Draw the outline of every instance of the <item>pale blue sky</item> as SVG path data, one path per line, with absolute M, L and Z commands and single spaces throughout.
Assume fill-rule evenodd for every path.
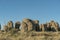
M 14 21 L 12 22 L 18 21 L 22 21 L 23 17 L 24 18 L 36 19 L 40 21 L 40 23 L 44 23 L 50 21 L 50 20 L 54 20 L 60 23 L 60 0 L 0 0 L 0 22 L 3 26 L 5 24 L 10 20 Z

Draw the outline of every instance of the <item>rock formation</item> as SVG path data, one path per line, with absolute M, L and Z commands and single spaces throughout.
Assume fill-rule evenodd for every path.
M 33 30 L 38 31 L 40 31 L 39 25 L 39 21 L 37 20 L 33 20 Z
M 51 31 L 51 24 L 49 23 L 47 23 L 47 31 Z
M 59 24 L 57 22 L 51 21 L 49 23 L 43 24 L 40 25 L 40 30 L 43 31 L 58 31 L 59 27 Z
M 42 24 L 40 25 L 40 29 L 43 33 L 45 30 L 44 26 L 45 28 L 44 24 Z
M 33 24 L 31 19 L 23 19 L 23 23 L 24 21 L 26 23 L 28 27 L 28 31 L 32 31 L 33 29 Z
M 9 30 L 11 30 L 13 27 L 13 22 L 11 21 L 10 20 L 7 24 Z
M 43 24 L 39 24 L 39 21 L 37 20 L 26 19 L 28 18 L 24 19 L 23 20 L 21 24 L 19 21 L 15 22 L 15 27 L 13 26 L 13 22 L 11 21 L 8 22 L 7 25 L 4 26 L 4 31 L 10 31 L 13 27 L 16 31 L 16 29 L 20 31 L 21 30 L 23 32 L 35 31 L 39 32 L 37 31 L 42 32 L 40 31 L 45 32 L 51 32 L 49 31 L 55 32 L 60 31 L 60 28 L 58 22 L 53 21 L 53 20 L 47 23 Z
M 1 23 L 0 25 L 0 31 L 1 29 Z
M 59 25 L 57 22 L 52 21 L 50 22 L 52 30 L 53 31 L 58 31 Z
M 21 24 L 18 20 L 15 24 L 15 29 L 19 29 Z
M 21 25 L 21 31 L 24 32 L 28 31 L 28 25 L 24 22 L 22 22 Z
M 8 26 L 6 25 L 4 25 L 4 31 L 7 32 L 8 30 Z

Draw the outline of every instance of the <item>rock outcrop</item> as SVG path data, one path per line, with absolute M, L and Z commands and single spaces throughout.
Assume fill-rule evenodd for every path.
M 10 29 L 14 28 L 18 30 L 24 32 L 35 31 L 39 32 L 37 31 L 42 32 L 40 31 L 45 32 L 46 31 L 47 32 L 51 32 L 49 31 L 55 32 L 60 31 L 60 28 L 58 22 L 53 21 L 53 20 L 47 23 L 43 24 L 39 24 L 39 21 L 37 20 L 33 20 L 25 18 L 25 20 L 24 18 L 21 24 L 18 20 L 15 24 L 15 28 L 13 25 L 13 22 L 11 21 L 8 22 L 7 25 L 4 26 L 4 30 L 7 31 L 12 30 Z
M 28 31 L 28 25 L 24 22 L 22 22 L 21 25 L 21 31 L 24 32 Z
M 54 21 L 50 21 L 49 23 L 43 24 L 40 25 L 40 30 L 43 31 L 58 31 L 59 27 L 59 24 L 58 23 Z
M 20 26 L 21 24 L 18 20 L 15 24 L 15 29 L 20 29 Z
M 32 31 L 33 29 L 33 23 L 31 19 L 23 19 L 23 23 L 24 21 L 27 25 L 28 31 Z
M 1 29 L 1 23 L 0 25 L 0 31 Z
M 52 30 L 53 31 L 58 31 L 59 25 L 57 22 L 52 21 L 50 22 Z
M 9 30 L 11 30 L 13 27 L 13 23 L 14 22 L 10 21 L 7 23 L 8 29 Z
M 6 25 L 4 25 L 4 31 L 7 32 L 8 30 L 8 26 Z
M 33 20 L 33 29 L 36 31 L 40 31 L 39 25 L 39 21 L 37 20 Z

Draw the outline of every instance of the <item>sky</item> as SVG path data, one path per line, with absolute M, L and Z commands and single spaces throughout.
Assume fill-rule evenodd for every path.
M 3 25 L 7 24 L 8 21 L 12 20 L 13 22 L 20 21 L 21 21 L 25 18 L 29 18 L 33 20 L 39 20 L 41 25 L 41 23 L 43 23 L 50 22 L 48 21 L 53 20 L 59 23 L 60 23 L 60 0 L 0 0 L 0 23 L 2 26 L 3 28 Z

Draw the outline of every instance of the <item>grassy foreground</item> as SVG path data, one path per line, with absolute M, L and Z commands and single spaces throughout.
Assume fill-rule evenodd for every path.
M 23 32 L 19 31 L 17 32 L 13 32 L 9 31 L 11 32 L 0 32 L 0 40 L 60 40 L 60 32 L 33 32 L 35 31 L 27 32 Z

